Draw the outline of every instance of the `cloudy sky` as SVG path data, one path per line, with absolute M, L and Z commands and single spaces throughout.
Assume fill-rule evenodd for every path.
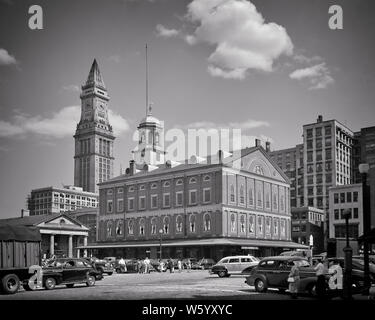
M 0 217 L 18 216 L 25 205 L 27 195 L 32 188 L 73 183 L 73 136 L 79 116 L 79 91 L 87 76 L 93 59 L 97 59 L 110 96 L 110 119 L 117 137 L 115 144 L 115 174 L 127 166 L 134 143 L 132 139 L 133 133 L 145 110 L 145 42 L 149 49 L 149 93 L 154 115 L 165 121 L 166 129 L 173 128 L 227 127 L 240 128 L 248 140 L 244 142 L 252 146 L 254 137 L 271 141 L 273 149 L 291 147 L 301 142 L 302 125 L 316 121 L 318 113 L 326 119 L 336 118 L 356 131 L 362 127 L 373 126 L 375 118 L 374 98 L 375 86 L 374 1 L 280 0 L 124 0 L 37 1 L 43 9 L 44 30 L 31 30 L 28 26 L 28 9 L 35 1 L 0 0 Z M 344 30 L 330 30 L 328 8 L 334 4 L 342 5 L 344 17 Z

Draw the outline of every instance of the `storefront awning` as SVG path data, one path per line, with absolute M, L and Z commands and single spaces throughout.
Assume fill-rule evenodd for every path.
M 293 242 L 289 241 L 273 240 L 245 239 L 217 238 L 211 239 L 205 239 L 183 240 L 177 240 L 173 241 L 167 240 L 161 242 L 164 247 L 197 246 L 230 246 L 253 247 L 268 247 L 272 248 L 301 249 L 308 249 L 308 246 Z M 160 241 L 140 241 L 138 242 L 133 242 L 101 243 L 85 246 L 80 246 L 76 249 L 90 249 L 113 248 L 121 248 L 144 247 L 160 247 Z

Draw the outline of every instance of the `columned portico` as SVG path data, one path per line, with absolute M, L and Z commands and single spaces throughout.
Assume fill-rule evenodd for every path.
M 73 236 L 71 235 L 69 235 L 68 240 L 68 257 L 73 257 Z
M 50 237 L 50 254 L 51 256 L 54 255 L 54 234 L 51 234 Z

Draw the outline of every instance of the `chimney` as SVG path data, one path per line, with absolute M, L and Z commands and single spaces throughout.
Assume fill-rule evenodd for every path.
M 23 218 L 24 217 L 28 217 L 30 212 L 29 211 L 29 210 L 22 209 L 21 212 L 21 217 Z
M 323 116 L 322 115 L 318 115 L 317 122 L 318 123 L 324 122 L 323 121 Z
M 130 175 L 134 175 L 136 170 L 135 163 L 135 161 L 134 160 L 130 160 L 129 165 L 129 173 Z
M 259 139 L 255 139 L 255 145 L 256 147 L 260 147 L 261 145 L 261 140 Z
M 271 146 L 270 148 L 271 144 L 269 141 L 266 141 L 266 152 L 270 152 L 271 150 Z

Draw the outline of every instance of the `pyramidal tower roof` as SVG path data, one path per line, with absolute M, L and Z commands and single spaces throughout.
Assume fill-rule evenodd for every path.
M 86 82 L 85 86 L 95 85 L 103 88 L 106 89 L 104 82 L 97 63 L 96 59 L 94 59 Z

